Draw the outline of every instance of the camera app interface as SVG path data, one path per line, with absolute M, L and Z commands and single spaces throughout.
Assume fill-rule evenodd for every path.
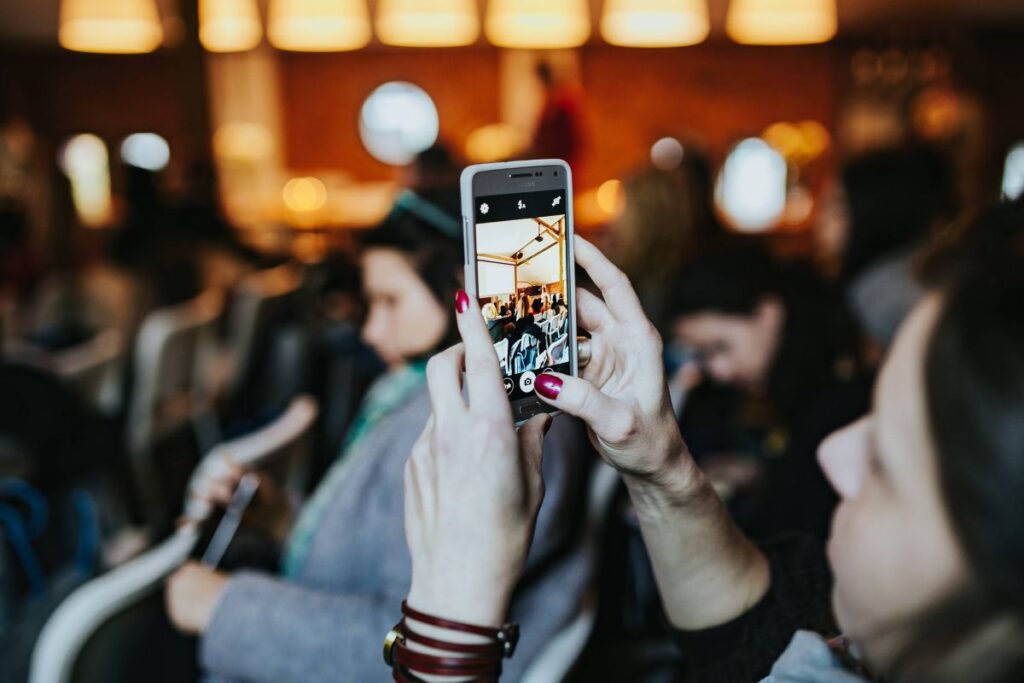
M 544 371 L 570 372 L 569 318 L 567 302 L 565 193 L 559 190 L 475 198 L 475 235 L 479 302 L 502 368 L 506 391 L 512 400 L 532 395 L 535 378 Z

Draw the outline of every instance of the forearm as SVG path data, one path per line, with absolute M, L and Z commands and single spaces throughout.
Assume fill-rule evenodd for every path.
M 682 454 L 668 462 L 663 474 L 656 479 L 624 477 L 637 515 L 667 616 L 675 627 L 682 630 L 699 630 L 728 622 L 751 608 L 765 595 L 771 582 L 768 561 L 734 524 L 725 507 L 688 454 Z

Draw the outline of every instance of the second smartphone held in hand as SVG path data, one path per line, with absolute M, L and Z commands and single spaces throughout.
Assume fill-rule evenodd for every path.
M 557 411 L 536 396 L 533 385 L 540 373 L 551 372 L 578 375 L 572 211 L 571 172 L 566 162 L 558 160 L 538 160 L 469 166 L 461 175 L 461 194 L 466 246 L 466 287 L 469 294 L 477 297 L 497 354 L 517 424 L 539 413 Z

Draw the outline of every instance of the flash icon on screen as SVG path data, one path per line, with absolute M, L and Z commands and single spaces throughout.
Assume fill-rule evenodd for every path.
M 481 214 L 485 214 L 486 215 L 489 211 L 489 205 L 486 203 L 482 203 L 480 206 L 480 210 Z
M 522 209 L 526 208 L 526 207 L 525 203 L 521 200 L 519 200 L 517 206 L 518 209 L 522 210 Z

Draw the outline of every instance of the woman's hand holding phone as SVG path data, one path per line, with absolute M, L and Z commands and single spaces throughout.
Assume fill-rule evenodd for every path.
M 552 417 L 539 414 L 516 431 L 496 354 L 477 303 L 462 291 L 456 301 L 458 329 L 464 342 L 430 359 L 427 376 L 434 413 L 414 447 L 405 471 L 405 502 L 406 534 L 412 560 L 412 583 L 408 602 L 414 609 L 447 619 L 494 627 L 503 623 L 512 592 L 525 563 L 543 493 L 541 462 L 543 437 Z
M 621 472 L 629 482 L 644 486 L 652 484 L 683 499 L 702 490 L 703 481 L 682 440 L 669 397 L 662 361 L 662 340 L 645 314 L 628 278 L 591 243 L 577 235 L 575 245 L 576 263 L 586 270 L 601 292 L 604 300 L 585 290 L 577 290 L 577 313 L 580 326 L 591 333 L 591 358 L 579 378 L 553 373 L 542 374 L 536 381 L 536 393 L 552 406 L 586 421 L 594 444 L 607 462 Z

